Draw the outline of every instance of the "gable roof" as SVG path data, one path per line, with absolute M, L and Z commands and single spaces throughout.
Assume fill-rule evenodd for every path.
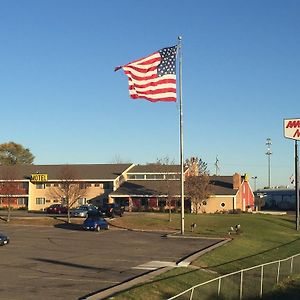
M 48 174 L 48 180 L 59 180 L 61 176 L 62 169 L 67 166 L 73 171 L 76 176 L 82 180 L 114 180 L 121 175 L 133 165 L 131 164 L 68 164 L 66 165 L 27 165 L 5 166 L 0 166 L 0 179 L 4 179 L 6 174 L 9 172 L 15 173 L 16 180 L 24 180 L 32 174 L 38 173 L 43 174 Z
M 164 195 L 168 194 L 168 191 L 172 191 L 172 194 L 179 196 L 180 194 L 180 180 L 129 180 L 121 184 L 121 185 L 118 189 L 110 194 L 110 196 L 115 197 L 135 196 L 138 197 L 147 197 L 151 196 Z M 217 196 L 226 195 L 226 196 L 230 195 L 235 196 L 238 190 L 233 189 L 233 176 L 211 176 L 210 179 L 209 188 L 211 195 L 219 195 Z
M 130 180 L 125 182 L 115 191 L 109 194 L 114 197 L 123 196 L 132 196 L 141 197 L 146 196 L 151 197 L 149 196 L 165 195 L 171 193 L 176 195 L 180 195 L 180 181 L 178 180 L 134 180 L 130 181 Z
M 233 189 L 233 176 L 217 176 L 215 175 L 210 177 L 209 187 L 211 195 L 236 195 L 237 191 L 237 189 Z

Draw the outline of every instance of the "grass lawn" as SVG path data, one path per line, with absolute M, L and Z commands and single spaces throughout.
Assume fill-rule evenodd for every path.
M 224 274 L 239 270 L 244 268 L 287 257 L 300 252 L 300 233 L 296 232 L 295 227 L 295 216 L 278 216 L 251 214 L 229 214 L 211 215 L 207 214 L 199 215 L 185 214 L 185 235 L 192 235 L 216 237 L 231 237 L 232 241 L 202 256 L 193 262 L 193 266 L 186 268 L 176 268 L 154 279 L 153 282 L 147 283 L 115 296 L 114 299 L 165 299 L 198 283 L 203 282 L 220 274 Z M 171 223 L 168 219 L 168 214 L 154 213 L 142 213 L 138 214 L 128 214 L 121 218 L 116 219 L 112 222 L 117 226 L 147 230 L 155 230 L 180 231 L 181 226 L 180 224 L 181 216 L 178 214 L 173 214 Z M 236 223 L 241 225 L 241 232 L 236 235 L 228 235 L 231 226 L 235 227 Z M 190 225 L 195 222 L 197 226 L 193 233 L 190 232 Z

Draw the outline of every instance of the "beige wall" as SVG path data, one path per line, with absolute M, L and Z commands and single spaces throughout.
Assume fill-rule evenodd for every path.
M 222 197 L 215 196 L 211 196 L 209 199 L 205 200 L 206 205 L 202 202 L 201 206 L 198 212 L 203 213 L 214 213 L 226 211 L 231 210 L 235 208 L 235 197 L 233 196 L 220 196 Z M 194 209 L 192 206 L 192 211 L 194 211 Z M 223 206 L 221 205 L 224 204 Z
M 56 184 L 59 182 L 50 182 L 50 181 L 44 184 L 44 188 L 37 188 L 38 184 L 33 183 L 29 182 L 29 193 L 28 206 L 28 210 L 35 211 L 43 210 L 52 204 L 57 203 L 61 203 L 60 199 L 56 198 L 55 200 L 55 194 L 54 192 L 55 188 L 54 184 Z M 86 187 L 85 192 L 82 198 L 86 198 L 87 201 L 92 199 L 92 203 L 96 205 L 98 204 L 101 205 L 104 198 L 107 198 L 108 193 L 112 190 L 107 191 L 100 186 L 99 187 L 95 186 L 95 182 L 92 182 L 90 187 Z M 73 207 L 79 206 L 79 203 L 75 203 Z M 40 198 L 40 204 L 37 203 L 37 198 Z M 87 181 L 85 184 L 89 184 Z

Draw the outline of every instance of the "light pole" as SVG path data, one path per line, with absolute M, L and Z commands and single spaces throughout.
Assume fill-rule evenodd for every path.
M 272 187 L 271 186 L 271 157 L 272 153 L 271 148 L 272 142 L 270 138 L 267 138 L 266 142 L 267 148 L 267 152 L 265 153 L 268 157 L 268 188 Z
M 254 181 L 254 191 L 256 191 L 256 184 L 257 176 L 252 176 L 252 178 Z

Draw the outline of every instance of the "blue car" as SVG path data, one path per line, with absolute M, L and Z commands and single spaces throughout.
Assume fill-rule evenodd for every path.
M 107 221 L 103 218 L 99 216 L 90 216 L 84 221 L 83 226 L 83 228 L 84 230 L 99 231 L 103 229 L 107 230 L 108 228 L 109 230 L 109 225 Z
M 9 243 L 9 238 L 5 235 L 1 233 L 0 234 L 0 246 L 1 246 L 5 245 Z

